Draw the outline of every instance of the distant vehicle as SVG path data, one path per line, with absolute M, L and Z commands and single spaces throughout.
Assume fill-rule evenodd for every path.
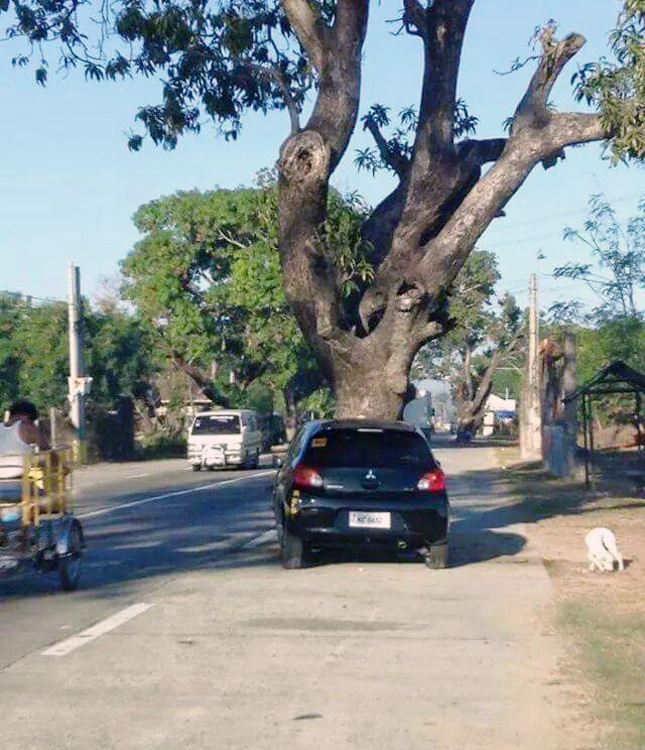
M 448 529 L 449 507 L 444 475 L 427 442 L 416 428 L 401 422 L 387 422 L 367 420 L 310 421 L 294 437 L 276 477 L 273 493 L 273 503 L 284 568 L 301 568 L 312 550 L 326 548 L 358 551 L 364 548 L 378 548 L 395 551 L 419 551 L 430 568 L 446 568 L 448 557 Z
M 225 410 L 202 412 L 195 417 L 190 427 L 188 439 L 188 460 L 195 472 L 203 468 L 210 470 L 232 466 L 247 468 L 258 468 L 263 438 L 256 411 L 244 410 Z

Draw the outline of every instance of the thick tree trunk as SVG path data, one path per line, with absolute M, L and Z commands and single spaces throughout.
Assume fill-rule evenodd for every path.
M 597 115 L 553 113 L 546 104 L 563 66 L 576 54 L 585 40 L 575 33 L 558 43 L 550 25 L 541 33 L 542 53 L 526 93 L 516 110 L 508 138 L 455 141 L 455 104 L 462 45 L 473 0 L 435 0 L 428 5 L 417 0 L 404 0 L 404 29 L 420 38 L 424 46 L 424 70 L 418 124 L 410 156 L 389 148 L 375 121 L 368 123 L 383 159 L 398 176 L 399 185 L 378 208 L 365 226 L 365 238 L 372 242 L 369 258 L 374 267 L 374 276 L 362 291 L 357 310 L 350 310 L 343 297 L 342 277 L 333 248 L 326 240 L 325 225 L 329 180 L 347 148 L 357 120 L 361 85 L 361 62 L 369 5 L 368 0 L 336 0 L 334 22 L 328 23 L 320 11 L 322 5 L 304 0 L 282 0 L 282 6 L 319 79 L 317 98 L 309 120 L 303 128 L 294 127 L 281 149 L 279 163 L 279 242 L 285 294 L 324 376 L 328 379 L 337 400 L 336 416 L 398 419 L 408 385 L 409 369 L 419 347 L 446 331 L 446 299 L 453 282 L 479 238 L 537 165 L 552 166 L 563 154 L 563 147 L 601 139 L 607 134 Z M 466 400 L 478 400 L 479 394 L 470 393 Z M 494 164 L 482 177 L 484 164 Z
M 335 386 L 336 405 L 335 412 L 336 418 L 354 418 L 359 417 L 389 420 L 399 419 L 402 410 L 404 395 L 395 392 L 382 371 L 373 368 L 369 366 L 365 369 L 357 368 L 345 371 L 337 380 Z
M 462 434 L 467 431 L 473 436 L 482 426 L 486 410 L 486 402 L 480 403 L 467 402 L 461 405 L 458 411 L 458 434 Z

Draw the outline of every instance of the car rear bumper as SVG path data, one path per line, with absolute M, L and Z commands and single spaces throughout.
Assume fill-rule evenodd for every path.
M 449 518 L 449 503 L 445 493 L 432 493 L 432 499 L 408 500 L 385 504 L 362 499 L 358 500 L 317 498 L 312 501 L 304 497 L 295 512 L 291 511 L 286 518 L 286 530 L 313 546 L 357 549 L 365 546 L 416 549 L 431 544 L 445 542 L 448 534 Z M 390 528 L 353 527 L 349 524 L 351 511 L 385 512 L 390 514 Z

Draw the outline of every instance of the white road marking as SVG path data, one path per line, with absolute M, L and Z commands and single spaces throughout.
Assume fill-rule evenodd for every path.
M 265 471 L 256 474 L 218 482 L 176 491 L 159 495 L 103 508 L 82 514 L 78 514 L 77 518 L 90 518 L 114 512 L 118 510 L 124 509 L 146 504 L 160 500 L 201 491 L 215 489 L 219 487 L 262 477 L 274 473 L 273 471 Z
M 147 473 L 142 473 L 127 475 L 123 478 L 127 479 L 140 478 L 144 477 L 151 476 L 151 472 L 145 472 Z
M 76 635 L 50 647 L 41 653 L 41 655 L 59 657 L 64 656 L 107 633 L 112 631 L 151 608 L 154 605 L 145 603 L 138 603 L 126 608 Z
M 273 541 L 277 541 L 277 533 L 275 529 L 269 529 L 258 536 L 251 539 L 241 545 L 240 549 L 252 549 L 268 542 Z

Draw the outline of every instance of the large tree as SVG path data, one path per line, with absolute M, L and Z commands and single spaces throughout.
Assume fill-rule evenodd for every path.
M 213 402 L 224 406 L 243 405 L 250 386 L 258 385 L 283 394 L 289 424 L 294 427 L 298 402 L 322 386 L 323 381 L 286 300 L 281 281 L 277 218 L 277 189 L 270 175 L 263 175 L 263 187 L 201 192 L 194 190 L 163 197 L 140 207 L 133 219 L 143 237 L 122 262 L 123 291 L 154 334 L 158 346 L 172 366 L 187 375 Z M 365 213 L 356 199 L 344 199 L 334 190 L 328 196 L 327 227 L 337 246 L 337 261 L 345 296 L 353 294 L 369 270 L 360 251 L 360 228 Z
M 15 9 L 14 33 L 26 35 L 40 51 L 45 40 L 60 39 L 63 66 L 84 65 L 87 77 L 160 74 L 164 95 L 160 105 L 141 108 L 137 117 L 155 141 L 171 147 L 183 131 L 200 129 L 202 111 L 213 118 L 228 137 L 236 137 L 244 109 L 287 109 L 292 129 L 281 148 L 279 159 L 279 243 L 285 293 L 305 337 L 336 395 L 338 415 L 397 416 L 407 389 L 409 369 L 418 348 L 444 331 L 446 293 L 481 235 L 537 165 L 553 166 L 569 146 L 613 138 L 616 156 L 641 157 L 645 150 L 643 103 L 645 51 L 642 41 L 645 0 L 626 0 L 612 42 L 616 61 L 583 68 L 578 77 L 579 92 L 599 113 L 559 112 L 549 105 L 552 88 L 568 62 L 578 53 L 586 40 L 578 32 L 559 39 L 552 21 L 536 34 L 537 54 L 529 63 L 535 68 L 525 93 L 510 115 L 508 133 L 495 139 L 459 138 L 457 86 L 463 42 L 474 0 L 402 0 L 401 29 L 422 44 L 424 63 L 418 109 L 408 144 L 383 137 L 377 116 L 366 119 L 383 159 L 397 177 L 397 187 L 375 208 L 363 227 L 374 275 L 355 294 L 344 297 L 333 239 L 325 230 L 329 181 L 347 149 L 359 115 L 363 50 L 370 0 L 222 0 L 199 4 L 188 0 L 120 0 L 103 6 L 99 26 L 126 43 L 107 61 L 102 54 L 115 40 L 92 51 L 78 25 L 90 0 L 5 0 L 3 6 Z M 306 122 L 301 122 L 305 94 L 313 87 L 315 94 Z M 36 75 L 44 83 L 47 71 L 41 64 Z M 131 147 L 139 147 L 141 136 L 132 136 Z

